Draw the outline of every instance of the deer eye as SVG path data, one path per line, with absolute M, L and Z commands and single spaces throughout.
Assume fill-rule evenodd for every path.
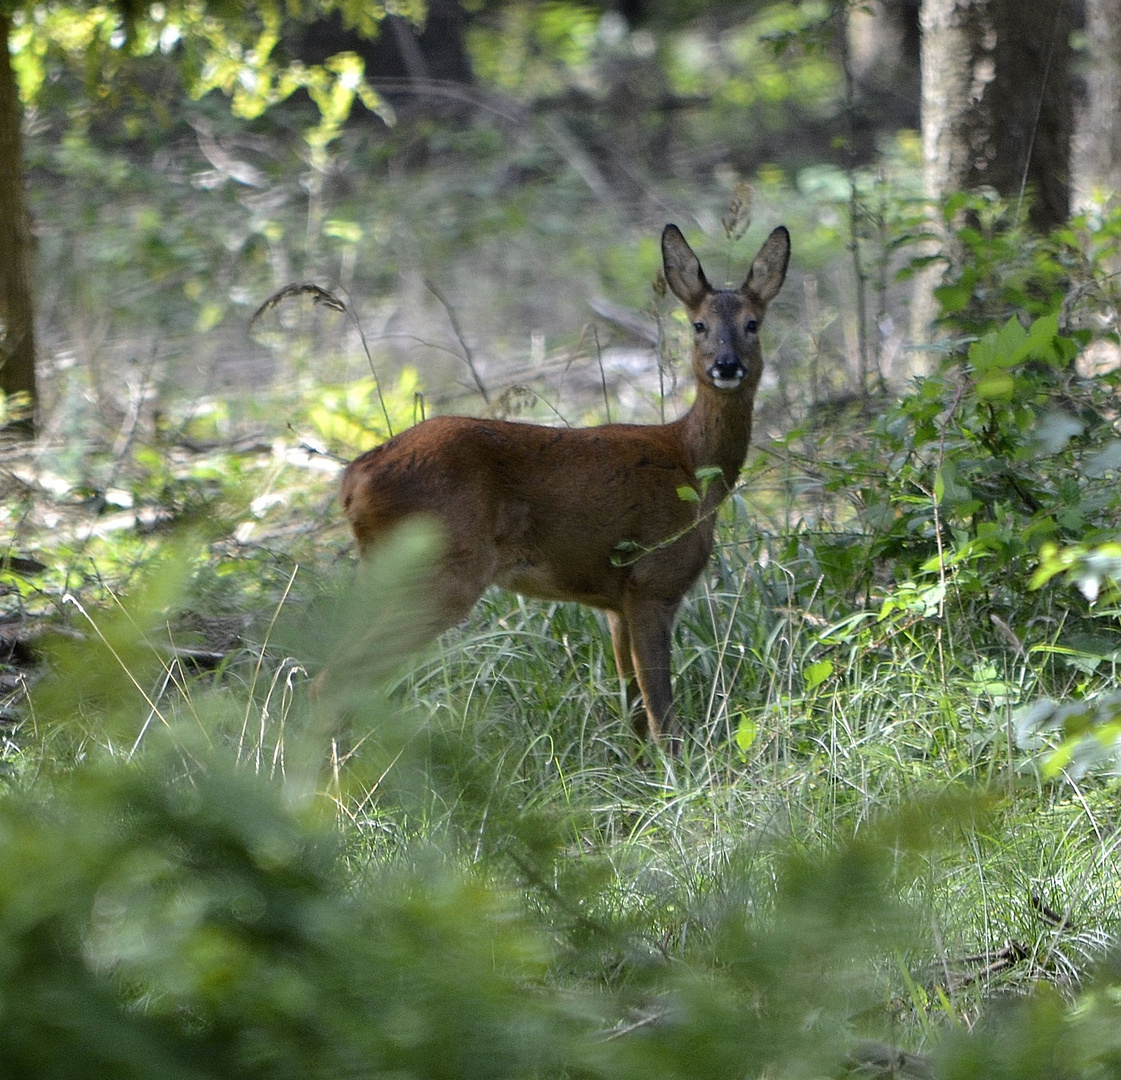
M 745 322 L 745 329 L 747 333 L 752 334 L 756 333 L 759 327 L 759 323 L 757 319 L 751 318 Z
M 705 332 L 706 328 L 705 323 L 701 321 L 693 322 L 693 327 L 696 333 L 700 334 Z

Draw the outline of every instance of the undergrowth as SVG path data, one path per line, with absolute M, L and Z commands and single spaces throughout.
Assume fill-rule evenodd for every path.
M 11 1072 L 205 1076 L 818 1076 L 868 1064 L 867 1039 L 925 1054 L 937 1076 L 1110 1076 L 1118 1073 L 1118 785 L 1118 377 L 1078 369 L 1093 335 L 1064 309 L 1059 280 L 1098 281 L 1108 258 L 1095 227 L 1016 247 L 983 206 L 968 268 L 942 294 L 948 342 L 934 372 L 882 403 L 862 395 L 856 420 L 821 430 L 813 419 L 763 447 L 720 520 L 715 558 L 681 611 L 675 638 L 675 694 L 689 733 L 681 759 L 669 762 L 633 737 L 601 615 L 491 592 L 462 625 L 416 655 L 415 627 L 435 538 L 414 530 L 357 572 L 334 503 L 331 453 L 415 420 L 417 380 L 405 373 L 374 408 L 374 383 L 317 390 L 292 414 L 295 433 L 235 449 L 147 446 L 12 465 L 11 556 L 37 552 L 2 569 L 7 620 L 27 628 L 40 664 L 7 685 L 0 855 L 0 965 L 17 993 L 0 996 L 0 1059 Z

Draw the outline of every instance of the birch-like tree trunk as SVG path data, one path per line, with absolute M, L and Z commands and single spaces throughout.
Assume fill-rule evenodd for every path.
M 24 186 L 21 127 L 22 111 L 9 51 L 11 18 L 0 9 L 0 391 L 10 399 L 22 400 L 28 408 L 25 419 L 12 428 L 32 432 L 36 394 L 33 271 L 33 245 L 29 213 Z
M 1088 42 L 1089 64 L 1086 80 L 1086 98 L 1079 120 L 1074 165 L 1077 204 L 1081 207 L 1116 205 L 1121 198 L 1121 0 L 1086 0 L 1086 29 Z
M 1073 25 L 1072 0 L 922 0 L 922 119 L 925 194 L 931 205 L 940 254 L 952 262 L 955 258 L 952 229 L 945 229 L 938 207 L 952 193 L 987 186 L 1019 204 L 1030 223 L 1042 231 L 1064 223 L 1070 210 L 1070 158 L 1073 106 L 1070 70 L 1070 36 Z M 923 338 L 934 313 L 932 293 L 942 270 L 937 266 L 917 277 L 911 329 L 915 338 Z

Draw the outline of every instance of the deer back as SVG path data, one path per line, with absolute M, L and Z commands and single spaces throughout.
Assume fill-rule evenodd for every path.
M 610 609 L 618 607 L 627 588 L 655 588 L 676 601 L 694 581 L 710 555 L 716 507 L 734 484 L 747 452 L 754 395 L 763 369 L 758 330 L 769 303 L 781 286 L 789 255 L 789 235 L 781 226 L 766 240 L 741 287 L 713 289 L 679 229 L 669 224 L 662 237 L 666 281 L 685 306 L 693 329 L 692 361 L 697 398 L 685 417 L 665 425 L 610 424 L 583 429 L 557 428 L 481 418 L 438 417 L 422 422 L 355 460 L 343 474 L 343 506 L 363 551 L 403 517 L 424 513 L 438 521 L 447 538 L 447 564 L 468 567 L 473 575 L 532 596 L 576 601 Z

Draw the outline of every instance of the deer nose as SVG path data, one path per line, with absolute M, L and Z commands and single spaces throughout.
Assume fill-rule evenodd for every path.
M 714 384 L 719 389 L 736 389 L 744 378 L 746 372 L 739 359 L 732 349 L 719 352 L 712 366 L 708 369 L 708 373 Z

